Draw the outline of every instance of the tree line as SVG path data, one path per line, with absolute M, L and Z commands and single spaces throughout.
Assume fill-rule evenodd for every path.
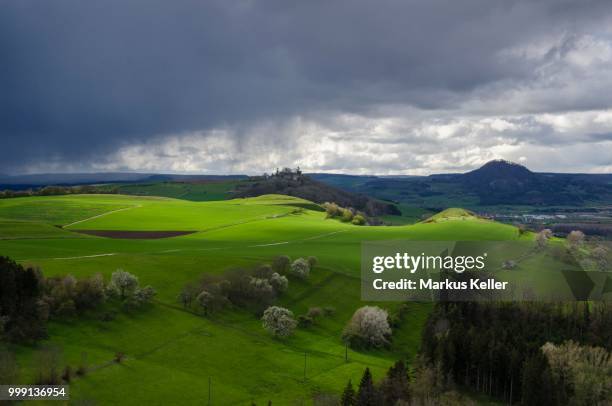
M 109 300 L 119 305 L 125 310 L 130 311 L 151 301 L 157 292 L 150 286 L 141 287 L 137 277 L 120 269 L 112 273 L 110 280 L 106 283 L 101 275 L 97 274 L 87 278 L 77 279 L 70 275 L 63 276 L 45 277 L 40 269 L 30 266 L 25 267 L 6 257 L 0 256 L 0 341 L 7 341 L 15 343 L 26 343 L 45 338 L 47 334 L 46 326 L 49 319 L 72 317 L 82 314 L 88 310 L 98 309 Z M 107 314 L 105 318 L 112 317 Z
M 402 361 L 398 361 L 377 385 L 367 368 L 357 388 L 349 380 L 340 399 L 329 399 L 319 404 L 339 404 L 343 406 L 453 405 L 477 404 L 464 394 L 466 388 L 510 404 L 535 405 L 606 405 L 612 403 L 612 355 L 610 351 L 612 344 L 612 305 L 604 302 L 596 303 L 579 302 L 571 303 L 493 303 L 462 302 L 458 303 L 438 303 L 430 316 L 423 331 L 421 349 L 412 366 L 412 371 L 408 371 Z
M 457 387 L 465 387 L 512 404 L 519 402 L 524 405 L 597 405 L 612 401 L 612 359 L 609 352 L 612 347 L 612 305 L 604 302 L 596 303 L 581 302 L 567 303 L 485 303 L 464 302 L 438 304 L 424 327 L 417 373 L 427 379 L 432 391 L 432 396 Z
M 339 205 L 333 202 L 326 202 L 322 205 L 326 212 L 326 218 L 331 218 L 338 219 L 343 222 L 347 222 L 356 225 L 365 225 L 369 223 L 369 220 L 365 214 L 350 207 L 347 208 L 339 206 Z
M 91 185 L 65 186 L 54 185 L 33 189 L 31 188 L 23 190 L 11 190 L 13 189 L 0 190 L 0 198 L 28 197 L 31 196 L 50 196 L 59 195 L 82 194 L 115 194 L 119 193 L 119 188 L 116 186 L 111 186 L 99 187 Z
M 179 294 L 178 298 L 183 307 L 209 315 L 228 306 L 234 306 L 251 310 L 256 314 L 260 314 L 274 303 L 277 297 L 287 290 L 289 285 L 288 276 L 301 280 L 305 280 L 309 278 L 311 270 L 318 262 L 317 257 L 299 258 L 292 261 L 289 257 L 283 255 L 275 258 L 271 264 L 260 264 L 252 268 L 233 268 L 221 275 L 213 275 L 206 273 L 201 276 L 199 281 L 186 284 Z

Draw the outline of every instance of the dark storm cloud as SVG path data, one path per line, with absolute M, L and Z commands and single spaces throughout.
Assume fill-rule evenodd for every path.
M 199 1 L 113 0 L 101 2 L 55 0 L 51 1 L 5 0 L 0 3 L 0 132 L 2 152 L 0 171 L 27 170 L 32 163 L 57 162 L 60 168 L 109 156 L 123 146 L 146 142 L 164 135 L 232 126 L 234 137 L 254 122 L 296 115 L 329 116 L 348 112 L 376 116 L 379 109 L 389 105 L 412 106 L 422 109 L 454 109 L 466 98 L 493 85 L 510 89 L 533 78 L 539 65 L 568 51 L 562 48 L 551 49 L 542 60 L 499 54 L 503 51 L 567 33 L 579 35 L 603 24 L 612 10 L 609 1 L 493 1 L 489 0 L 443 1 Z M 597 92 L 585 102 L 588 108 L 609 108 L 609 94 Z M 582 109 L 580 102 L 564 100 L 572 109 Z M 555 110 L 554 100 L 540 97 Z

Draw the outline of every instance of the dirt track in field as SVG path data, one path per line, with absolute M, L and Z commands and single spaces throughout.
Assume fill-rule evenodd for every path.
M 74 232 L 108 238 L 121 239 L 158 239 L 176 237 L 194 233 L 197 231 L 140 231 L 108 230 L 69 230 Z

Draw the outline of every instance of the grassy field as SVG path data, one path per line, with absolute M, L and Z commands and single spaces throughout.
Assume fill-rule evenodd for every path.
M 230 198 L 231 194 L 235 187 L 240 181 L 238 180 L 222 180 L 218 181 L 211 181 L 199 183 L 169 182 L 158 182 L 138 184 L 117 185 L 121 194 L 145 196 L 162 196 L 194 201 L 205 201 L 224 200 Z
M 112 321 L 101 321 L 96 315 L 50 324 L 49 339 L 36 346 L 55 345 L 62 349 L 63 363 L 76 366 L 84 353 L 94 370 L 71 384 L 71 395 L 74 400 L 91 400 L 100 404 L 202 404 L 208 400 L 208 380 L 211 379 L 213 404 L 266 404 L 269 399 L 276 405 L 309 404 L 314 392 L 338 393 L 349 378 L 357 382 L 366 366 L 372 369 L 375 379 L 380 379 L 392 362 L 400 358 L 412 359 L 418 349 L 421 328 L 431 308 L 430 304 L 412 303 L 407 317 L 394 332 L 392 349 L 366 352 L 349 351 L 349 362 L 345 362 L 345 348 L 340 338 L 343 327 L 356 309 L 364 304 L 360 299 L 360 249 L 362 241 L 401 239 L 426 240 L 507 240 L 519 238 L 513 227 L 475 218 L 450 217 L 442 221 L 395 227 L 361 227 L 325 219 L 325 213 L 304 209 L 309 203 L 299 199 L 276 195 L 214 202 L 197 202 L 163 198 L 110 195 L 68 196 L 20 198 L 0 200 L 0 255 L 7 255 L 24 263 L 39 265 L 47 276 L 71 274 L 79 278 L 101 272 L 107 280 L 116 269 L 121 268 L 138 276 L 142 284 L 150 284 L 159 292 L 155 303 L 145 310 L 130 315 L 122 314 Z M 333 306 L 337 311 L 313 328 L 297 330 L 295 336 L 282 340 L 270 337 L 251 313 L 227 310 L 207 319 L 181 308 L 176 297 L 186 283 L 196 281 L 204 273 L 221 273 L 232 267 L 253 265 L 270 261 L 280 254 L 294 258 L 313 255 L 320 260 L 308 281 L 290 280 L 290 289 L 279 301 L 297 315 L 305 313 L 311 306 Z M 186 236 L 153 240 L 122 240 L 88 236 L 70 230 L 196 231 Z M 24 381 L 32 380 L 36 347 L 17 347 Z M 124 365 L 110 362 L 117 350 L 128 355 Z M 392 311 L 395 304 L 380 304 Z

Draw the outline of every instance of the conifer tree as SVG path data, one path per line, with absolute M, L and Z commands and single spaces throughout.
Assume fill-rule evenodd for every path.
M 522 404 L 527 406 L 556 405 L 555 389 L 553 385 L 551 373 L 547 360 L 541 352 L 538 352 L 525 361 L 523 372 L 522 391 Z
M 404 362 L 399 359 L 388 371 L 387 376 L 383 381 L 380 388 L 382 396 L 384 400 L 384 404 L 394 406 L 398 400 L 409 400 L 409 377 Z
M 366 369 L 360 383 L 356 401 L 356 406 L 378 406 L 377 399 L 377 394 L 369 368 Z
M 354 406 L 356 403 L 356 394 L 352 385 L 352 384 L 351 380 L 349 380 L 347 385 L 344 390 L 341 399 L 341 406 Z

